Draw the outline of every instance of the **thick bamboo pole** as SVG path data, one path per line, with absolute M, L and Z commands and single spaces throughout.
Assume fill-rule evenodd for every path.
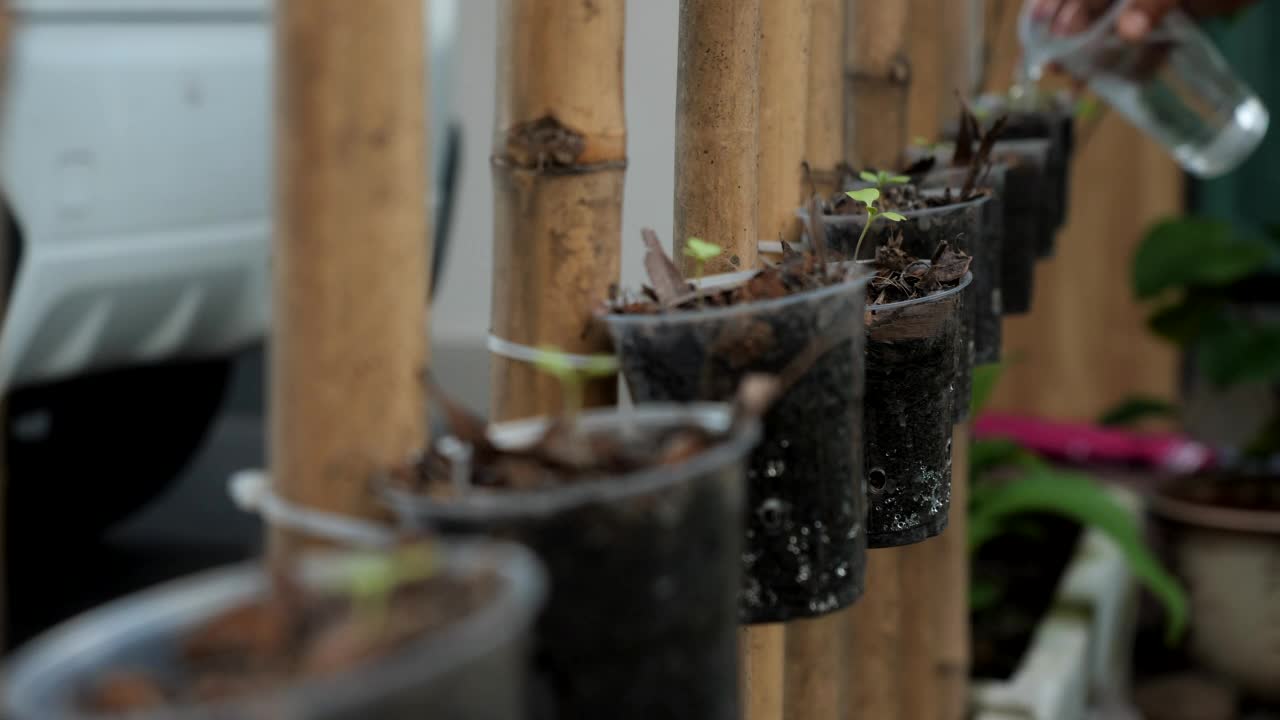
M 623 88 L 624 0 L 573 3 L 560 0 L 502 0 L 499 24 L 497 117 L 494 129 L 492 163 L 495 196 L 492 331 L 497 338 L 529 347 L 552 346 L 578 354 L 607 351 L 608 340 L 591 322 L 592 309 L 607 297 L 610 287 L 619 281 L 623 184 L 627 159 Z M 504 420 L 559 411 L 561 394 L 558 382 L 526 362 L 497 354 L 493 356 L 491 408 L 494 419 Z M 587 405 L 609 404 L 615 400 L 616 380 L 600 378 L 584 387 Z
M 804 20 L 808 25 L 809 62 L 806 68 L 805 95 L 798 100 L 788 97 L 785 102 L 803 103 L 805 122 L 803 156 L 810 166 L 812 178 L 822 193 L 835 191 L 836 167 L 843 158 L 843 85 L 842 60 L 844 33 L 842 0 L 810 0 Z M 794 621 L 786 629 L 785 714 L 787 720 L 842 720 L 848 715 L 844 679 L 848 612 L 842 611 L 810 620 Z M 771 55 L 799 43 L 770 43 L 770 30 L 785 20 L 771 16 L 770 3 L 766 3 L 764 17 L 764 45 L 761 63 L 772 65 Z M 762 205 L 770 176 L 761 163 Z M 762 80 L 762 105 L 767 105 L 770 94 Z M 762 143 L 770 141 L 762 126 Z M 783 82 L 775 73 L 774 82 Z M 785 82 L 800 85 L 795 79 Z M 802 189 L 806 198 L 809 187 Z
M 845 71 L 846 83 L 845 144 L 852 166 L 888 169 L 896 167 L 907 141 L 907 109 L 911 72 L 906 50 L 909 0 L 847 0 Z M 903 554 L 901 549 L 871 550 L 867 570 L 867 593 L 853 608 L 850 619 L 849 704 L 855 716 L 885 720 L 918 720 L 903 713 L 903 691 L 912 689 L 902 674 L 902 650 L 907 639 L 903 632 Z
M 844 141 L 845 91 L 844 69 L 845 59 L 846 0 L 812 0 L 809 78 L 807 88 L 807 121 L 805 158 L 809 166 L 816 191 L 828 196 L 837 190 L 838 178 L 837 168 L 846 158 Z
M 938 573 L 935 581 L 939 589 L 934 598 L 938 609 L 936 617 L 936 637 L 931 645 L 936 647 L 937 695 L 940 720 L 963 720 L 967 715 L 971 659 L 969 609 L 970 564 L 967 544 L 969 483 L 969 424 L 956 425 L 953 441 L 951 509 L 948 527 L 940 537 L 925 547 L 932 547 L 937 556 L 935 560 Z
M 425 401 L 422 378 L 427 356 L 427 282 L 429 260 L 425 50 L 423 3 L 398 0 L 280 0 L 276 8 L 278 90 L 276 132 L 277 231 L 274 242 L 274 335 L 271 350 L 270 430 L 272 475 L 278 491 L 289 501 L 327 511 L 366 517 L 379 513 L 368 484 L 387 466 L 402 461 L 425 441 Z M 298 538 L 285 530 L 273 532 L 272 552 L 287 551 Z
M 804 170 L 808 108 L 808 89 L 810 66 L 811 0 L 762 0 L 759 81 L 759 165 L 758 226 L 761 239 L 795 241 L 799 239 L 801 227 L 796 211 L 806 196 Z
M 907 52 L 907 25 L 909 0 L 846 0 L 847 38 L 845 60 L 846 84 L 845 141 L 852 165 L 887 169 L 897 164 L 908 140 L 907 110 L 912 71 Z
M 674 255 L 687 275 L 693 266 L 681 251 L 687 237 L 698 237 L 720 245 L 725 252 L 706 265 L 707 274 L 755 268 L 760 237 L 757 213 L 759 141 L 759 60 L 761 25 L 761 0 L 681 0 L 679 19 L 679 54 L 677 92 Z
M 761 0 L 681 0 L 679 14 L 679 51 L 677 85 L 674 256 L 687 276 L 693 268 L 681 251 L 688 237 L 698 237 L 720 245 L 724 252 L 705 267 L 708 274 L 754 268 L 757 263 L 760 234 L 758 203 L 760 148 L 760 69 Z M 740 643 L 745 715 L 750 720 L 774 720 L 781 717 L 785 633 L 781 624 L 744 627 Z
M 903 551 L 903 619 L 905 636 L 902 675 L 913 678 L 913 687 L 903 695 L 903 716 L 963 720 L 967 709 L 969 654 L 968 554 L 966 549 L 968 477 L 968 424 L 960 424 L 953 431 L 952 502 L 948 529 L 936 539 Z M 912 81 L 910 88 L 909 115 L 911 135 L 935 140 L 945 123 L 955 117 L 958 109 L 957 93 L 967 97 L 976 89 L 979 61 L 975 45 L 980 41 L 979 0 L 910 0 Z M 931 686 L 916 685 L 914 678 L 935 673 Z

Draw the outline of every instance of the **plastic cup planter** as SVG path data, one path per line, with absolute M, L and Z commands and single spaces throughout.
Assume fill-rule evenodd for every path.
M 493 572 L 500 580 L 497 591 L 488 602 L 452 624 L 338 675 L 302 680 L 264 695 L 210 704 L 183 706 L 128 717 L 140 720 L 211 720 L 215 718 L 288 718 L 300 720 L 416 720 L 426 717 L 454 720 L 513 720 L 525 717 L 523 692 L 528 630 L 545 596 L 545 575 L 535 556 L 519 546 L 495 543 L 447 542 L 440 545 L 447 573 Z M 51 630 L 19 652 L 9 665 L 3 715 L 11 720 L 88 720 L 105 716 L 85 713 L 78 707 L 88 689 L 108 672 L 146 670 L 162 678 L 173 677 L 186 634 L 221 614 L 261 597 L 267 588 L 266 574 L 259 563 L 248 563 L 193 575 L 105 605 Z M 343 572 L 343 554 L 314 556 L 304 561 L 304 583 Z
M 1004 307 L 1003 295 L 1004 231 L 1004 209 L 1002 199 L 1005 187 L 1005 167 L 993 165 L 978 186 L 990 191 L 989 199 L 981 208 L 981 241 L 971 248 L 964 248 L 973 254 L 974 285 L 969 292 L 974 306 L 974 364 L 998 363 L 1001 356 Z M 945 168 L 930 173 L 918 182 L 919 187 L 926 190 L 948 188 L 954 191 L 963 187 L 968 171 L 964 168 Z
M 866 499 L 862 477 L 863 325 L 867 278 L 861 277 L 843 283 L 775 299 L 722 307 L 647 315 L 605 315 L 631 396 L 638 402 L 681 402 L 732 398 L 742 376 L 758 372 L 780 374 L 818 343 L 830 343 L 797 380 L 785 390 L 763 419 L 763 440 L 751 454 L 747 471 L 747 522 L 740 564 L 744 572 L 739 609 L 741 623 L 777 622 L 821 615 L 850 605 L 864 589 L 866 536 Z M 749 279 L 753 271 L 706 278 L 703 286 L 729 286 Z
M 997 182 L 997 168 L 1003 168 L 1004 178 L 1003 190 L 993 186 L 999 197 L 1004 219 L 1001 255 L 1001 286 L 1002 308 L 1006 316 L 1028 313 L 1032 305 L 1035 265 L 1042 247 L 1052 243 L 1051 219 L 1044 209 L 1044 163 L 1047 158 L 1049 144 L 1047 140 L 998 142 L 993 153 L 992 182 Z M 942 167 L 951 161 L 953 150 L 949 148 L 941 151 L 914 147 L 905 152 L 911 162 L 932 155 Z
M 903 236 L 903 250 L 918 257 L 929 258 L 944 241 L 973 255 L 973 288 L 958 296 L 956 312 L 961 321 L 956 338 L 955 370 L 950 376 L 955 385 L 955 393 L 960 397 L 969 397 L 972 381 L 972 369 L 976 356 L 976 311 L 979 304 L 974 298 L 980 296 L 982 311 L 989 316 L 993 311 L 991 300 L 997 273 L 988 264 L 994 259 L 990 248 L 984 246 L 987 238 L 983 221 L 988 212 L 990 198 L 985 196 L 947 206 L 900 212 L 906 219 L 899 223 L 877 222 L 872 224 L 862 248 L 863 259 L 870 259 L 877 248 L 899 233 Z M 862 212 L 850 215 L 825 215 L 821 218 L 830 250 L 839 257 L 851 259 L 868 216 Z M 968 403 L 954 403 L 955 422 L 962 422 L 968 415 Z M 984 324 L 999 323 L 999 316 L 984 318 Z M 924 195 L 941 195 L 943 190 L 925 190 Z M 984 355 L 990 354 L 991 349 L 984 347 Z M 807 211 L 800 215 L 807 219 Z
M 946 528 L 950 503 L 952 426 L 955 404 L 969 405 L 955 389 L 957 347 L 963 321 L 960 314 L 963 294 L 973 279 L 971 272 L 954 288 L 913 300 L 869 307 L 867 313 L 866 368 L 866 399 L 863 407 L 867 481 L 869 497 L 868 538 L 870 548 L 892 547 L 917 543 L 941 533 Z
M 758 423 L 746 423 L 730 438 L 677 466 L 658 467 L 622 476 L 587 479 L 541 490 L 479 490 L 444 501 L 392 488 L 387 499 L 403 525 L 449 533 L 483 533 L 517 540 L 534 549 L 548 566 L 551 598 L 536 627 L 537 717 L 574 718 L 617 718 L 694 717 L 712 720 L 735 720 L 739 715 L 737 614 L 743 511 L 743 459 L 759 437 Z M 580 413 L 575 420 L 584 431 L 628 433 L 692 424 L 720 433 L 731 427 L 731 408 L 720 403 L 683 406 L 651 405 L 625 411 L 605 410 Z M 545 418 L 504 423 L 489 429 L 492 442 L 503 448 L 528 447 L 546 425 Z

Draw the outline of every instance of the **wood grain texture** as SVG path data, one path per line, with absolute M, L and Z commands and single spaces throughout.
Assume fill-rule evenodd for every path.
M 784 711 L 784 665 L 786 653 L 786 627 L 780 623 L 745 626 L 740 631 L 740 668 L 743 696 L 744 720 L 782 720 Z
M 811 0 L 810 58 L 807 91 L 807 119 L 805 159 L 809 166 L 817 191 L 826 197 L 837 191 L 838 177 L 837 167 L 845 160 L 844 137 L 845 90 L 844 71 L 846 0 Z
M 677 90 L 676 153 L 673 253 L 684 274 L 693 275 L 693 263 L 681 253 L 686 239 L 695 236 L 718 245 L 725 251 L 705 266 L 708 274 L 756 268 L 760 236 L 757 211 L 760 120 L 759 91 L 759 60 L 761 25 L 761 0 L 680 0 Z
M 912 77 L 907 31 L 910 0 L 851 0 L 846 15 L 845 74 L 847 87 L 845 121 L 846 151 L 852 154 L 848 161 L 856 168 L 890 169 L 897 166 L 908 139 L 908 95 Z
M 1107 112 L 1092 132 L 1085 131 L 1079 139 L 1071 173 L 1071 214 L 1058 240 L 1056 257 L 1037 265 L 1032 313 L 1007 319 L 1004 332 L 1004 352 L 1009 364 L 990 405 L 994 410 L 1089 422 L 1133 392 L 1171 398 L 1176 388 L 1177 359 L 1171 347 L 1153 338 L 1144 325 L 1147 310 L 1133 300 L 1130 276 L 1132 255 L 1151 222 L 1183 211 L 1184 175 L 1165 152 L 1113 112 Z M 991 40 L 988 91 L 1008 89 L 1018 51 L 1015 28 L 1018 3 L 990 3 L 1005 6 L 1003 14 L 990 13 L 986 35 Z
M 426 98 L 422 4 L 388 0 L 282 0 L 276 6 L 277 90 L 276 143 L 277 220 L 273 251 L 274 311 L 270 392 L 270 449 L 273 483 L 289 501 L 331 512 L 370 517 L 381 514 L 368 485 L 376 476 L 426 442 L 425 396 L 421 375 L 427 363 L 427 283 L 429 264 Z M 279 530 L 273 534 L 272 552 L 286 552 L 297 538 Z
M 939 676 L 937 672 L 939 643 L 937 633 L 941 596 L 940 592 L 943 569 L 937 547 L 939 538 L 935 537 L 920 543 L 896 549 L 900 564 L 900 633 L 901 641 L 897 671 L 900 676 L 898 710 L 900 718 L 937 718 L 940 714 Z
M 760 109 L 758 184 L 758 226 L 760 239 L 795 242 L 800 238 L 801 226 L 795 212 L 806 196 L 803 167 L 805 158 L 810 64 L 811 0 L 762 0 L 761 21 L 759 101 Z
M 592 314 L 619 280 L 623 186 L 626 162 L 626 135 L 623 87 L 625 7 L 623 0 L 568 2 L 561 0 L 503 0 L 499 22 L 497 115 L 493 140 L 494 218 L 494 266 L 491 331 L 501 338 L 532 347 L 551 346 L 574 353 L 608 352 L 607 335 L 592 322 Z M 491 373 L 491 416 L 497 421 L 559 412 L 562 395 L 559 383 L 525 362 L 494 356 Z M 617 381 L 607 378 L 587 382 L 583 397 L 588 406 L 614 403 Z
M 785 715 L 786 720 L 844 720 L 850 716 L 844 681 L 846 664 L 849 610 L 841 611 L 811 619 L 797 620 L 788 624 L 786 632 Z

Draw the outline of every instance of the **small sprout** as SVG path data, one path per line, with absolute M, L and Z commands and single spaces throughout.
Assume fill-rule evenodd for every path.
M 846 193 L 850 198 L 866 205 L 868 218 L 855 247 L 854 259 L 860 257 L 860 249 L 871 226 L 877 217 L 884 217 L 887 221 L 900 222 L 907 218 L 899 213 L 890 211 L 882 211 L 877 208 L 876 203 L 880 198 L 881 194 L 877 188 L 868 188 L 860 190 L 850 191 Z
M 883 188 L 888 185 L 898 185 L 910 183 L 910 177 L 881 171 L 874 173 L 867 171 L 863 171 L 858 175 L 863 181 L 874 184 L 878 188 Z
M 562 412 L 569 416 L 575 415 L 582 405 L 582 386 L 589 379 L 605 377 L 616 375 L 619 369 L 617 358 L 613 355 L 599 354 L 588 356 L 584 363 L 575 363 L 571 357 L 555 347 L 546 346 L 539 349 L 534 363 L 539 369 L 556 378 L 561 385 L 562 397 Z
M 695 263 L 696 280 L 699 288 L 698 301 L 698 307 L 702 306 L 701 282 L 706 262 L 718 256 L 723 252 L 721 247 L 696 237 L 690 237 L 686 241 L 683 251 L 684 255 L 693 259 Z
M 391 597 L 398 588 L 428 580 L 439 570 L 441 563 L 436 547 L 428 542 L 402 546 L 389 553 L 374 553 L 357 557 L 341 579 L 343 586 L 338 589 L 347 593 L 351 597 L 356 613 L 368 622 L 380 627 L 385 624 Z

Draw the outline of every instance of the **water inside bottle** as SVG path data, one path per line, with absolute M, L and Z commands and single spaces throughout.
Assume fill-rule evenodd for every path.
M 1017 84 L 1033 84 L 1040 78 L 1048 61 L 1060 62 L 1069 72 L 1087 80 L 1090 89 L 1169 150 L 1186 170 L 1201 177 L 1213 177 L 1230 171 L 1246 158 L 1266 134 L 1270 115 L 1251 89 L 1237 77 L 1220 53 L 1188 19 L 1170 17 L 1142 44 L 1129 43 L 1113 35 L 1093 41 L 1084 52 L 1066 58 L 1045 58 L 1028 51 Z

